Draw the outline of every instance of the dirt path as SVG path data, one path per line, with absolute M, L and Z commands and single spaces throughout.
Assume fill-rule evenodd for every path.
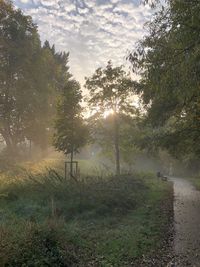
M 190 182 L 184 179 L 180 178 L 170 178 L 174 183 L 174 194 L 175 198 L 174 203 L 174 221 L 175 227 L 174 246 L 174 250 L 177 257 L 175 266 L 181 267 L 186 266 L 200 267 L 200 191 L 197 191 Z

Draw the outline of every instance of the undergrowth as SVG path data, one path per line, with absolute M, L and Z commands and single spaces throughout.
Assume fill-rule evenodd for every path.
M 171 190 L 171 185 L 165 182 L 158 181 L 152 174 L 124 174 L 119 177 L 111 176 L 85 176 L 76 181 L 69 179 L 64 179 L 62 174 L 55 169 L 45 168 L 43 164 L 39 172 L 32 167 L 20 167 L 1 174 L 0 209 L 0 258 L 1 266 L 10 266 L 14 267 L 23 266 L 98 266 L 106 267 L 110 266 L 131 266 L 137 258 L 149 253 L 159 247 L 166 227 L 168 223 L 168 216 L 161 208 L 161 203 L 168 197 Z

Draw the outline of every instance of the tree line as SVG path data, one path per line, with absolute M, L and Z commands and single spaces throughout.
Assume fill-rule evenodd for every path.
M 58 151 L 62 151 L 66 155 L 70 154 L 70 160 L 73 161 L 74 155 L 82 147 L 92 139 L 98 139 L 100 144 L 103 141 L 104 146 L 113 149 L 116 163 L 116 174 L 120 174 L 120 150 L 122 130 L 121 124 L 123 119 L 125 125 L 125 117 L 133 115 L 134 109 L 130 102 L 133 83 L 128 74 L 124 71 L 122 66 L 114 68 L 110 60 L 106 67 L 97 69 L 92 77 L 86 79 L 85 87 L 89 93 L 86 101 L 91 109 L 95 111 L 93 115 L 87 121 L 82 115 L 83 108 L 81 104 L 83 98 L 80 85 L 70 74 L 68 60 L 70 54 L 63 52 L 56 52 L 55 47 L 50 45 L 48 41 L 42 44 L 38 33 L 37 26 L 33 22 L 31 17 L 24 15 L 20 9 L 15 9 L 11 1 L 0 1 L 0 45 L 0 133 L 6 146 L 6 152 L 13 157 L 20 153 L 20 149 L 28 142 L 32 143 L 39 146 L 43 151 L 47 148 L 49 144 L 53 144 Z M 107 118 L 104 117 L 105 112 L 109 112 Z
M 37 27 L 29 16 L 25 16 L 20 9 L 16 9 L 10 1 L 0 0 L 0 134 L 6 146 L 6 153 L 13 156 L 19 154 L 24 145 L 28 143 L 37 145 L 44 151 L 52 143 L 57 151 L 61 151 L 73 161 L 74 156 L 84 145 L 93 140 L 99 143 L 104 151 L 111 151 L 115 160 L 116 174 L 120 174 L 120 161 L 128 161 L 129 156 L 138 149 L 155 151 L 160 149 L 166 150 L 174 157 L 198 162 L 200 154 L 199 137 L 200 126 L 199 122 L 200 106 L 199 73 L 200 69 L 199 59 L 200 35 L 199 20 L 200 2 L 192 0 L 175 1 L 169 0 L 164 7 L 156 1 L 150 1 L 153 8 L 160 5 L 152 20 L 147 24 L 148 33 L 138 44 L 137 49 L 130 54 L 128 59 L 132 64 L 132 71 L 140 77 L 139 81 L 134 81 L 130 78 L 130 74 L 124 71 L 123 66 L 115 67 L 110 60 L 104 68 L 98 68 L 91 77 L 86 78 L 85 85 L 88 95 L 84 100 L 92 111 L 92 115 L 87 120 L 83 115 L 83 97 L 80 84 L 71 75 L 69 69 L 69 53 L 59 52 L 47 41 L 42 45 L 38 32 Z M 134 105 L 133 95 L 138 95 L 142 104 L 142 109 Z

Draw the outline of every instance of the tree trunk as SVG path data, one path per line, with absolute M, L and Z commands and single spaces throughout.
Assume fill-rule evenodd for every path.
M 119 126 L 117 114 L 115 112 L 114 117 L 114 140 L 115 154 L 116 170 L 116 175 L 120 175 L 120 156 L 119 141 Z
M 32 140 L 30 138 L 29 143 L 29 156 L 31 159 L 32 153 Z
M 70 167 L 70 176 L 73 177 L 73 155 L 74 157 L 73 153 L 73 149 L 72 148 L 71 154 Z

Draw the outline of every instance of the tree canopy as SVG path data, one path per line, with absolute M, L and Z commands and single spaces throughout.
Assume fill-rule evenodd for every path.
M 132 103 L 131 98 L 134 84 L 129 75 L 123 70 L 123 66 L 117 67 L 113 67 L 111 61 L 109 61 L 106 67 L 97 69 L 92 77 L 86 79 L 85 87 L 89 92 L 88 104 L 90 108 L 94 112 L 93 119 L 102 121 L 106 113 L 110 114 L 109 118 L 110 126 L 105 122 L 98 124 L 102 126 L 103 138 L 107 135 L 109 137 L 110 141 L 114 148 L 115 155 L 116 169 L 116 175 L 120 174 L 120 120 L 123 114 L 129 115 L 136 111 Z
M 36 85 L 37 81 L 35 75 L 39 75 L 39 73 L 32 72 L 32 67 L 36 65 L 40 59 L 40 42 L 36 27 L 33 23 L 31 18 L 27 16 L 24 16 L 20 10 L 15 10 L 11 3 L 2 1 L 0 3 L 0 19 L 1 23 L 0 32 L 0 84 L 1 82 L 0 101 L 1 114 L 0 121 L 0 131 L 9 149 L 12 150 L 16 145 L 16 144 L 24 139 L 25 120 L 33 111 L 33 100 L 37 94 L 37 87 Z
M 58 99 L 57 106 L 57 116 L 55 122 L 55 127 L 56 133 L 55 131 L 53 143 L 55 147 L 58 151 L 62 151 L 66 155 L 71 154 L 71 163 L 73 160 L 74 153 L 78 153 L 80 148 L 86 144 L 88 137 L 88 130 L 86 125 L 84 122 L 82 115 L 82 108 L 80 104 L 82 97 L 79 83 L 73 79 L 70 79 L 65 85 Z
M 24 15 L 20 9 L 15 9 L 10 1 L 0 1 L 0 133 L 5 143 L 10 154 L 15 154 L 18 150 L 20 144 L 28 140 L 32 141 L 44 150 L 50 142 L 51 136 L 53 132 L 52 123 L 52 119 L 55 115 L 56 109 L 56 101 L 57 97 L 61 92 L 70 77 L 68 63 L 68 53 L 62 52 L 57 53 L 54 46 L 51 46 L 47 40 L 42 47 L 37 27 L 33 22 L 31 17 Z
M 200 2 L 194 0 L 188 1 L 184 0 L 182 1 L 168 1 L 167 5 L 160 8 L 160 11 L 155 14 L 153 21 L 148 23 L 148 34 L 144 39 L 140 41 L 136 50 L 131 54 L 129 58 L 132 63 L 134 72 L 139 73 L 141 78 L 136 91 L 142 98 L 144 106 L 147 111 L 147 123 L 151 125 L 154 129 L 154 134 L 148 140 L 157 140 L 153 144 L 166 148 L 175 156 L 179 157 L 190 153 L 200 156 L 200 148 L 199 144 L 200 128 L 199 120 L 200 108 L 200 75 L 199 77 L 200 69 L 199 61 L 200 41 L 199 37 L 200 29 Z

